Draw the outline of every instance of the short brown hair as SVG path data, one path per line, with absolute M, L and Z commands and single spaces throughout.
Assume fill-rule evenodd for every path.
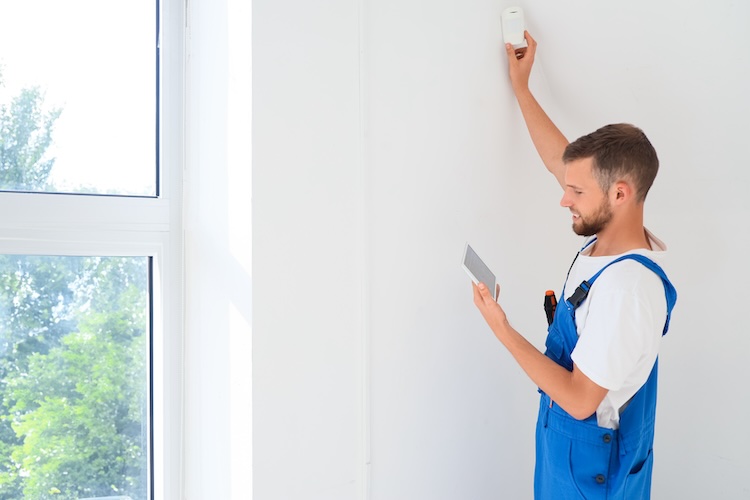
M 629 180 L 635 185 L 637 201 L 643 202 L 657 174 L 659 164 L 656 152 L 652 145 L 642 130 L 632 125 L 622 123 L 607 125 L 587 135 L 581 137 L 567 146 L 563 155 L 563 162 L 567 163 L 574 160 L 589 158 L 593 159 L 593 173 L 603 191 L 607 192 L 613 183 L 625 179 Z

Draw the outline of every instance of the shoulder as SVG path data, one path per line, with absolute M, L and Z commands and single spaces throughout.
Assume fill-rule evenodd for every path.
M 653 318 L 660 318 L 666 311 L 667 303 L 664 284 L 661 276 L 637 260 L 626 259 L 612 264 L 604 270 L 594 283 L 590 291 L 591 307 L 606 305 L 609 308 L 618 309 L 627 314 L 646 314 Z
M 662 289 L 662 281 L 659 275 L 641 262 L 635 259 L 627 258 L 613 263 L 606 268 L 597 279 L 595 286 L 598 284 L 600 289 L 623 292 L 637 292 L 642 291 L 644 287 L 647 288 L 657 286 Z M 661 266 L 657 261 L 651 258 L 657 265 Z

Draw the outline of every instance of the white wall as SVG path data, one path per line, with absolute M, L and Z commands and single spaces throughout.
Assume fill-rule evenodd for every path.
M 358 3 L 348 0 L 331 0 L 320 2 L 266 0 L 253 2 L 253 361 L 253 409 L 254 499 L 356 499 L 362 487 L 363 437 L 362 420 L 363 243 L 362 161 L 360 127 Z
M 251 41 L 247 27 L 251 24 L 251 6 L 243 0 L 190 0 L 187 13 L 186 104 L 187 125 L 184 129 L 187 161 L 184 176 L 185 283 L 184 423 L 183 490 L 181 500 L 222 499 L 243 500 L 248 498 L 252 489 L 252 440 L 251 327 L 252 309 L 251 262 L 251 98 Z
M 544 339 L 543 291 L 560 286 L 580 241 L 570 230 L 568 213 L 558 206 L 560 190 L 536 157 L 507 80 L 498 20 L 503 8 L 514 4 L 475 0 L 332 0 L 321 2 L 256 0 L 254 4 L 253 307 L 254 476 L 256 500 L 300 498 L 443 499 L 531 498 L 536 394 L 535 388 L 491 334 L 472 304 L 470 286 L 458 263 L 463 244 L 468 239 L 498 274 L 504 304 L 513 324 L 540 348 Z M 670 276 L 681 294 L 662 353 L 653 498 L 748 498 L 749 442 L 750 394 L 740 384 L 750 379 L 743 305 L 750 250 L 750 202 L 744 192 L 750 178 L 745 145 L 750 131 L 749 4 L 732 2 L 684 2 L 613 1 L 519 2 L 540 45 L 531 84 L 539 100 L 571 140 L 609 122 L 628 121 L 644 128 L 659 153 L 662 167 L 647 204 L 647 225 L 671 247 Z M 704 31 L 714 44 L 696 38 Z

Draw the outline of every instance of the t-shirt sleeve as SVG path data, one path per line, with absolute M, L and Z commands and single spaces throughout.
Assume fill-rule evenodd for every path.
M 598 385 L 612 391 L 619 390 L 628 377 L 644 359 L 653 357 L 658 350 L 658 345 L 661 335 L 655 332 L 655 324 L 652 311 L 634 291 L 615 290 L 592 294 L 589 310 L 584 326 L 580 331 L 578 342 L 570 356 L 580 371 Z

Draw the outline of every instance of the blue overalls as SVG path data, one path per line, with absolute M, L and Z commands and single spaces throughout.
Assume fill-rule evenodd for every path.
M 582 421 L 572 417 L 541 391 L 540 405 L 536 430 L 536 459 L 534 483 L 534 496 L 535 500 L 590 499 L 609 499 L 638 500 L 650 498 L 657 385 L 658 358 L 644 386 L 638 390 L 620 416 L 620 426 L 618 431 L 597 426 L 596 413 Z M 662 279 L 667 301 L 667 316 L 663 334 L 668 330 L 671 313 L 677 298 L 675 289 L 660 266 L 646 257 L 636 254 L 629 254 L 614 260 L 599 271 L 589 280 L 583 282 L 569 299 L 561 301 L 556 309 L 553 322 L 548 331 L 545 355 L 570 371 L 574 369 L 571 354 L 578 340 L 574 311 L 583 301 L 599 275 L 609 266 L 625 259 L 636 260 L 657 274 Z

